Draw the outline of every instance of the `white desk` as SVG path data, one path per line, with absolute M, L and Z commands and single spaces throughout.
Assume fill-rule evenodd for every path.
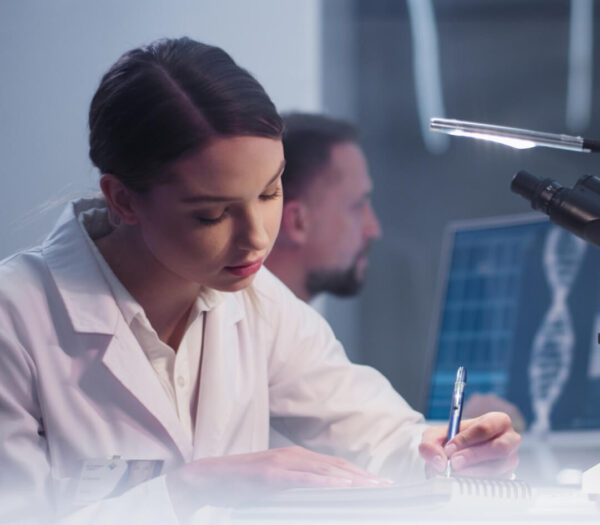
M 553 432 L 542 438 L 527 433 L 523 435 L 523 441 L 519 451 L 520 462 L 517 471 L 517 476 L 533 484 L 542 485 L 579 485 L 581 473 L 591 467 L 600 462 L 600 431 L 575 431 Z
M 600 506 L 576 489 L 558 488 L 534 488 L 534 495 L 530 502 L 511 502 L 506 500 L 486 501 L 473 499 L 469 502 L 434 504 L 421 502 L 417 505 L 405 506 L 390 504 L 380 505 L 357 505 L 350 499 L 345 507 L 338 503 L 329 507 L 321 497 L 315 505 L 305 503 L 280 507 L 261 506 L 234 513 L 233 522 L 242 525 L 275 524 L 320 525 L 333 525 L 366 523 L 381 524 L 404 523 L 482 523 L 486 524 L 553 523 L 564 525 L 566 523 L 600 523 Z
M 284 508 L 257 508 L 250 511 L 235 513 L 233 522 L 245 525 L 272 524 L 301 525 L 334 525 L 366 523 L 381 524 L 403 523 L 436 524 L 444 523 L 525 524 L 600 523 L 600 505 L 581 493 L 578 487 L 581 472 L 600 462 L 600 431 L 571 431 L 567 432 L 553 432 L 543 439 L 525 433 L 520 451 L 520 464 L 517 472 L 518 478 L 526 481 L 533 487 L 534 497 L 531 504 L 526 508 L 511 510 L 510 505 L 501 506 L 476 504 L 468 508 L 452 506 L 429 506 L 425 505 L 409 507 L 378 506 L 358 508 L 350 503 L 344 508 L 337 505 L 331 507 L 321 504 L 316 508 L 306 505 Z

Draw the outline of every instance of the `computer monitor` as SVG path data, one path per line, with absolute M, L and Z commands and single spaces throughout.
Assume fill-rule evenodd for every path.
M 425 414 L 430 419 L 447 419 L 450 399 L 457 367 L 464 364 L 469 372 L 466 395 L 492 392 L 518 405 L 531 430 L 600 429 L 600 248 L 587 243 L 548 221 L 543 214 L 533 213 L 491 219 L 455 222 L 448 227 L 445 236 L 438 291 L 437 310 L 433 324 L 431 381 L 428 391 Z

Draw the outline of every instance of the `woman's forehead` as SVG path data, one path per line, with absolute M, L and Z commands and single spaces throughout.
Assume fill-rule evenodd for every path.
M 187 156 L 171 166 L 169 179 L 173 190 L 186 193 L 195 192 L 207 196 L 236 198 L 247 190 L 251 190 L 255 187 L 260 191 L 282 172 L 284 162 L 283 151 L 280 139 L 246 136 L 216 139 L 208 146 Z

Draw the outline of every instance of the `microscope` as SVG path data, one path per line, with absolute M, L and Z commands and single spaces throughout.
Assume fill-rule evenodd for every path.
M 548 215 L 551 221 L 583 239 L 596 245 L 600 246 L 600 178 L 592 175 L 583 175 L 572 188 L 563 187 L 557 182 L 548 178 L 542 179 L 522 170 L 515 174 L 510 185 L 511 190 L 530 201 L 532 208 Z

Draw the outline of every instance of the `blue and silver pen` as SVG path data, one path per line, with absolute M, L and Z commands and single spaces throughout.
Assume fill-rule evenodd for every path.
M 462 414 L 464 395 L 464 391 L 466 384 L 467 376 L 467 372 L 464 366 L 460 366 L 457 371 L 450 407 L 448 431 L 446 440 L 446 444 L 458 434 Z M 451 469 L 450 460 L 448 460 L 445 474 L 448 478 L 451 474 Z

